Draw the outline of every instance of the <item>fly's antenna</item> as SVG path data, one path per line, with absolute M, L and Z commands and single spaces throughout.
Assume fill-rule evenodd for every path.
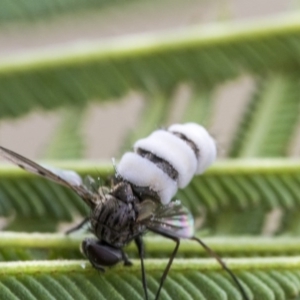
M 215 258 L 222 267 L 231 277 L 236 284 L 242 295 L 244 299 L 245 300 L 249 300 L 249 299 L 244 289 L 238 279 L 234 274 L 227 266 L 223 260 L 209 247 L 202 241 L 199 238 L 195 237 L 195 236 L 189 239 L 194 240 L 198 242 L 210 255 L 211 256 Z

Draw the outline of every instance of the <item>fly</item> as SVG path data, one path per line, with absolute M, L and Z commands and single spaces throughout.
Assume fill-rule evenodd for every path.
M 84 254 L 95 269 L 103 271 L 107 268 L 123 261 L 124 265 L 132 265 L 122 248 L 133 240 L 136 244 L 141 262 L 142 282 L 146 300 L 148 299 L 146 276 L 144 264 L 144 246 L 142 237 L 148 230 L 175 241 L 175 247 L 161 278 L 159 287 L 154 299 L 158 299 L 165 280 L 168 274 L 179 247 L 181 239 L 189 239 L 197 242 L 213 257 L 217 260 L 222 267 L 231 277 L 237 286 L 245 300 L 249 299 L 238 279 L 217 254 L 198 238 L 194 234 L 194 220 L 188 209 L 183 206 L 179 200 L 170 201 L 179 188 L 185 187 L 195 174 L 201 174 L 216 159 L 216 144 L 204 127 L 194 123 L 172 125 L 166 130 L 156 130 L 149 136 L 136 142 L 134 146 L 134 151 L 125 153 L 118 164 L 110 187 L 102 187 L 95 189 L 92 178 L 88 184 L 84 184 L 81 178 L 76 172 L 46 167 L 40 165 L 4 147 L 0 147 L 0 155 L 14 164 L 27 171 L 44 177 L 73 190 L 90 207 L 90 215 L 68 233 L 77 230 L 88 224 L 95 238 L 88 238 L 84 239 L 81 246 Z

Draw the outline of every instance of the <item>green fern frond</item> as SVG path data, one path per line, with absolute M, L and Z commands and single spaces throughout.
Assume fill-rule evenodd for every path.
M 46 146 L 45 153 L 41 156 L 45 159 L 74 159 L 72 160 L 84 157 L 85 143 L 82 134 L 83 121 L 84 121 L 86 113 L 85 107 L 78 107 L 69 107 L 62 111 L 61 116 L 61 122 L 57 127 L 54 136 L 51 140 L 51 142 Z
M 153 130 L 153 128 L 157 128 L 166 127 L 172 123 L 177 122 L 175 123 L 195 122 L 204 125 L 208 124 L 212 115 L 212 109 L 214 102 L 211 91 L 194 89 L 189 96 L 185 103 L 178 103 L 175 100 L 176 96 L 172 95 L 160 93 L 154 94 L 154 88 L 152 93 L 145 102 L 142 112 L 138 117 L 139 121 L 134 131 L 130 132 L 124 142 L 120 152 L 121 153 L 131 148 L 134 143 L 139 139 L 149 135 Z M 175 117 L 173 112 L 178 110 Z M 185 101 L 177 101 L 181 102 Z
M 17 22 L 24 21 L 28 22 L 44 20 L 48 18 L 56 17 L 60 15 L 67 14 L 75 14 L 82 13 L 86 11 L 93 11 L 98 9 L 100 10 L 105 7 L 115 5 L 119 2 L 122 4 L 122 1 L 112 1 L 76 0 L 52 1 L 51 2 L 42 0 L 37 2 L 33 1 L 21 1 L 17 2 L 7 1 L 1 1 L 0 6 L 0 23 L 4 24 L 8 22 Z
M 79 48 L 73 47 L 34 52 L 16 56 L 6 57 L 0 62 L 0 79 L 1 117 L 16 117 L 38 107 L 49 109 L 69 104 L 80 105 L 93 99 L 103 100 L 122 97 L 130 90 L 139 90 L 150 94 L 154 92 L 170 93 L 179 83 L 186 82 L 198 88 L 210 89 L 220 82 L 233 78 L 245 72 L 249 73 L 260 74 L 271 71 L 287 71 L 297 73 L 299 68 L 298 50 L 300 43 L 300 29 L 299 14 L 288 14 L 267 20 L 241 23 L 223 23 L 198 27 L 192 27 L 173 32 L 156 33 L 140 36 L 125 37 L 108 40 L 102 43 L 92 43 L 83 45 Z
M 289 148 L 291 137 L 293 136 L 299 117 L 300 106 L 299 87 L 299 78 L 292 75 L 284 74 L 272 74 L 266 78 L 260 79 L 259 86 L 249 104 L 244 116 L 242 116 L 241 123 L 237 128 L 237 133 L 234 135 L 235 139 L 231 147 L 230 156 L 235 157 L 264 157 L 285 156 Z
M 153 128 L 158 128 L 165 123 L 165 121 L 168 115 L 167 113 L 169 110 L 172 103 L 171 102 L 168 96 L 161 93 L 157 93 L 159 94 L 154 95 L 148 99 L 144 104 L 143 110 L 139 119 L 139 124 L 137 125 L 135 130 L 128 134 L 128 136 L 125 140 L 122 147 L 120 152 L 122 153 L 126 150 L 130 149 L 135 142 L 140 138 L 146 136 L 153 131 Z
M 85 260 L 67 260 L 65 261 L 18 262 L 9 262 L 1 263 L 0 274 L 1 279 L 0 290 L 2 296 L 6 299 L 29 299 L 42 297 L 60 299 L 80 299 L 84 298 L 119 299 L 144 299 L 143 291 L 140 276 L 140 267 L 138 261 L 134 261 L 134 265 L 130 267 L 117 266 L 105 273 L 98 274 Z M 288 299 L 298 296 L 300 291 L 300 282 L 299 278 L 300 270 L 299 257 L 283 257 L 279 258 L 226 259 L 227 264 L 238 277 L 250 299 L 275 299 L 275 297 L 283 297 L 277 299 Z M 212 299 L 236 299 L 241 300 L 242 296 L 235 285 L 214 259 L 187 259 L 183 260 L 177 259 L 174 263 L 162 290 L 161 297 L 173 299 L 177 297 L 183 298 Z M 168 260 L 145 260 L 149 292 L 149 296 L 153 298 L 157 291 L 160 277 Z
M 204 227 L 216 234 L 262 234 L 268 214 L 277 209 L 281 212 L 281 217 L 276 221 L 277 227 L 273 233 L 284 233 L 299 234 L 299 218 L 288 218 L 291 214 L 296 215 L 300 204 L 300 163 L 296 160 L 278 159 L 260 160 L 229 160 L 217 163 L 208 170 L 204 175 L 195 177 L 188 187 L 179 191 L 176 197 L 182 201 L 191 211 L 195 217 L 201 216 Z M 26 219 L 30 220 L 28 225 L 38 223 L 41 219 L 46 218 L 56 224 L 60 221 L 71 221 L 74 214 L 85 216 L 88 214 L 88 209 L 82 200 L 70 190 L 56 184 L 11 167 L 1 168 L 0 190 L 1 194 L 0 202 L 1 216 L 10 216 L 15 213 L 15 221 Z M 96 164 L 92 162 L 87 163 L 78 161 L 70 162 L 48 164 L 67 169 L 75 170 L 83 176 L 88 175 L 101 178 L 104 185 L 109 175 L 113 174 L 113 165 Z
M 192 93 L 187 105 L 184 109 L 183 115 L 180 121 L 181 123 L 190 122 L 194 122 L 200 124 L 204 126 L 208 126 L 211 121 L 214 102 L 214 98 L 213 98 L 211 90 L 199 89 L 201 90 L 196 89 Z
M 79 250 L 79 246 L 84 238 L 89 237 L 89 235 L 77 234 L 66 235 L 61 233 L 19 233 L 6 231 L 1 233 L 0 246 L 0 261 L 33 260 L 50 260 L 62 258 L 67 259 L 83 257 Z M 297 237 L 260 237 L 239 236 L 241 237 L 225 236 L 208 237 L 203 236 L 202 239 L 206 244 L 222 257 L 252 257 L 259 256 L 263 257 L 272 256 L 297 256 L 299 253 L 300 239 Z M 148 234 L 143 237 L 146 247 L 146 257 L 157 258 L 168 258 L 173 250 L 175 245 L 174 241 L 155 234 Z M 207 257 L 208 255 L 204 248 L 194 241 L 186 240 L 182 239 L 180 245 L 177 257 L 193 258 Z M 125 249 L 130 258 L 138 258 L 138 252 L 135 244 L 131 242 Z M 200 238 L 201 231 L 196 235 Z

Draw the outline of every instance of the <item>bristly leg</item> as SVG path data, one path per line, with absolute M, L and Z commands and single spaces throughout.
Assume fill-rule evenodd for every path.
M 176 255 L 180 244 L 180 240 L 179 238 L 175 238 L 170 236 L 169 238 L 170 238 L 176 242 L 176 245 L 172 253 L 168 263 L 161 278 L 159 288 L 156 295 L 155 300 L 158 300 L 161 289 L 170 269 L 174 259 Z M 168 237 L 167 235 L 166 237 Z
M 141 236 L 138 236 L 135 240 L 136 245 L 138 249 L 139 255 L 141 262 L 142 281 L 145 297 L 146 300 L 148 300 L 148 296 L 147 285 L 145 269 L 144 264 L 144 244 Z
M 122 252 L 122 258 L 124 262 L 124 266 L 132 266 L 133 264 L 129 259 L 126 253 L 121 249 L 120 249 Z
M 166 267 L 160 280 L 160 284 L 157 292 L 155 298 L 155 300 L 158 300 L 163 284 L 167 276 L 172 264 L 175 257 L 177 253 L 180 243 L 180 239 L 177 237 L 175 237 L 157 229 L 151 228 L 148 229 L 150 230 L 165 237 L 173 240 L 176 244 L 174 249 L 171 255 L 168 263 Z
M 249 299 L 244 289 L 238 279 L 234 274 L 227 266 L 223 260 L 210 248 L 203 242 L 198 238 L 194 236 L 190 239 L 198 242 L 210 255 L 216 259 L 223 268 L 230 276 L 236 284 L 242 295 L 244 299 L 245 300 L 249 300 Z
M 80 223 L 69 229 L 64 233 L 67 235 L 68 235 L 75 232 L 79 231 L 90 223 L 90 219 L 91 218 L 87 217 L 83 219 Z M 89 229 L 85 230 L 88 231 L 88 230 Z

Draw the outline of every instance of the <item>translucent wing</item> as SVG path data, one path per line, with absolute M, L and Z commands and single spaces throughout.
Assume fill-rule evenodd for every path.
M 68 187 L 75 191 L 81 198 L 90 205 L 93 205 L 93 201 L 94 195 L 82 184 L 82 180 L 80 176 L 76 172 L 67 170 L 63 170 L 51 167 L 42 166 L 10 150 L 0 146 L 0 156 L 1 156 L 14 164 L 27 171 L 33 173 L 51 180 L 55 182 Z
M 156 206 L 154 208 L 154 201 L 153 205 L 149 205 L 148 200 L 146 200 L 144 205 L 144 202 L 142 202 L 139 209 L 143 216 L 147 216 L 144 221 L 138 219 L 138 221 L 144 222 L 149 230 L 154 231 L 154 232 L 180 238 L 189 238 L 193 237 L 194 233 L 194 221 L 193 217 L 186 207 L 183 206 L 179 200 L 173 201 L 166 205 L 160 204 L 155 204 Z M 149 211 L 151 207 L 152 211 Z M 148 211 L 148 213 L 145 212 Z
M 56 176 L 60 180 L 59 182 L 51 178 L 48 178 L 55 181 L 59 183 L 61 183 L 62 180 L 65 181 L 72 186 L 79 186 L 83 185 L 82 179 L 79 174 L 74 171 L 69 170 L 65 170 L 52 167 L 53 166 L 49 166 L 42 164 L 44 165 L 40 165 L 40 166 L 49 171 Z

